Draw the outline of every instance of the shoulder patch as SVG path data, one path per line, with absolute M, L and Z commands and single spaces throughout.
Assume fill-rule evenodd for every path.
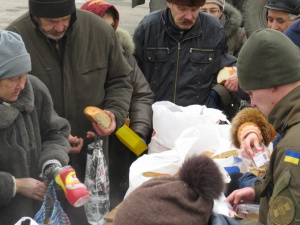
M 274 224 L 279 225 L 286 225 L 290 224 L 293 220 L 295 215 L 295 208 L 293 204 L 293 202 L 289 197 L 285 196 L 276 196 L 270 205 L 269 212 L 270 218 Z
M 299 152 L 292 151 L 290 150 L 286 150 L 284 161 L 290 163 L 297 165 L 299 164 L 300 154 Z

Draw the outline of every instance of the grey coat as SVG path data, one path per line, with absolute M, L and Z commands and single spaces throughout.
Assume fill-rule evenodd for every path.
M 18 194 L 13 197 L 13 191 L 14 185 L 12 175 L 16 178 L 32 178 L 39 179 L 42 166 L 46 161 L 54 159 L 59 161 L 63 166 L 68 164 L 69 160 L 68 154 L 69 148 L 69 144 L 67 138 L 70 132 L 70 127 L 67 121 L 57 115 L 53 108 L 52 100 L 49 92 L 47 88 L 38 78 L 28 75 L 24 90 L 22 90 L 17 101 L 13 102 L 10 107 L 0 103 L 0 224 L 7 225 L 12 225 L 22 217 L 25 216 L 33 217 L 42 203 Z

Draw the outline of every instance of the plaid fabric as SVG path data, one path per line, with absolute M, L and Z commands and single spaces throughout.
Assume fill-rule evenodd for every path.
M 64 211 L 63 210 L 58 200 L 57 199 L 56 192 L 54 186 L 54 180 L 52 180 L 48 187 L 48 189 L 45 196 L 44 195 L 44 200 L 42 206 L 35 216 L 34 220 L 40 225 L 71 225 L 71 224 L 68 217 Z
M 81 9 L 89 11 L 101 17 L 103 17 L 106 11 L 110 9 L 111 9 L 114 11 L 115 15 L 114 22 L 115 22 L 114 27 L 115 31 L 117 29 L 119 22 L 119 13 L 116 8 L 112 5 L 102 0 L 92 0 L 88 1 L 81 6 Z

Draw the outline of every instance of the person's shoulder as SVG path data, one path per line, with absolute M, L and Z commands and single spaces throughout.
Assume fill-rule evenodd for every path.
M 163 15 L 166 13 L 166 9 L 160 9 L 162 10 L 158 10 L 150 13 L 145 16 L 142 20 L 139 25 L 140 26 L 146 27 L 151 26 L 155 24 L 156 25 L 161 23 L 162 24 Z
M 211 15 L 207 13 L 199 12 L 198 16 L 198 20 L 199 19 L 202 26 L 209 26 L 219 28 L 223 27 L 218 19 Z
M 29 23 L 31 22 L 30 17 L 30 16 L 29 12 L 27 12 L 17 18 L 8 25 L 5 29 L 8 30 L 13 30 L 14 27 L 21 28 L 24 26 L 24 23 Z

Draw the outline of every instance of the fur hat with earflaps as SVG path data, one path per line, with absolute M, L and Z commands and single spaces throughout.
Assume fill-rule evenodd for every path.
M 197 6 L 200 7 L 204 5 L 205 4 L 205 0 L 165 0 L 168 2 L 172 4 L 183 6 L 193 7 Z
M 160 225 L 164 224 L 177 225 L 181 225 L 185 224 L 192 225 L 207 224 L 211 215 L 214 203 L 214 199 L 218 199 L 225 188 L 223 177 L 216 163 L 210 158 L 203 155 L 191 157 L 184 162 L 179 172 L 179 177 L 167 176 L 153 178 L 143 184 L 127 196 L 118 209 L 114 221 L 114 225 L 128 225 L 132 224 L 139 225 Z

